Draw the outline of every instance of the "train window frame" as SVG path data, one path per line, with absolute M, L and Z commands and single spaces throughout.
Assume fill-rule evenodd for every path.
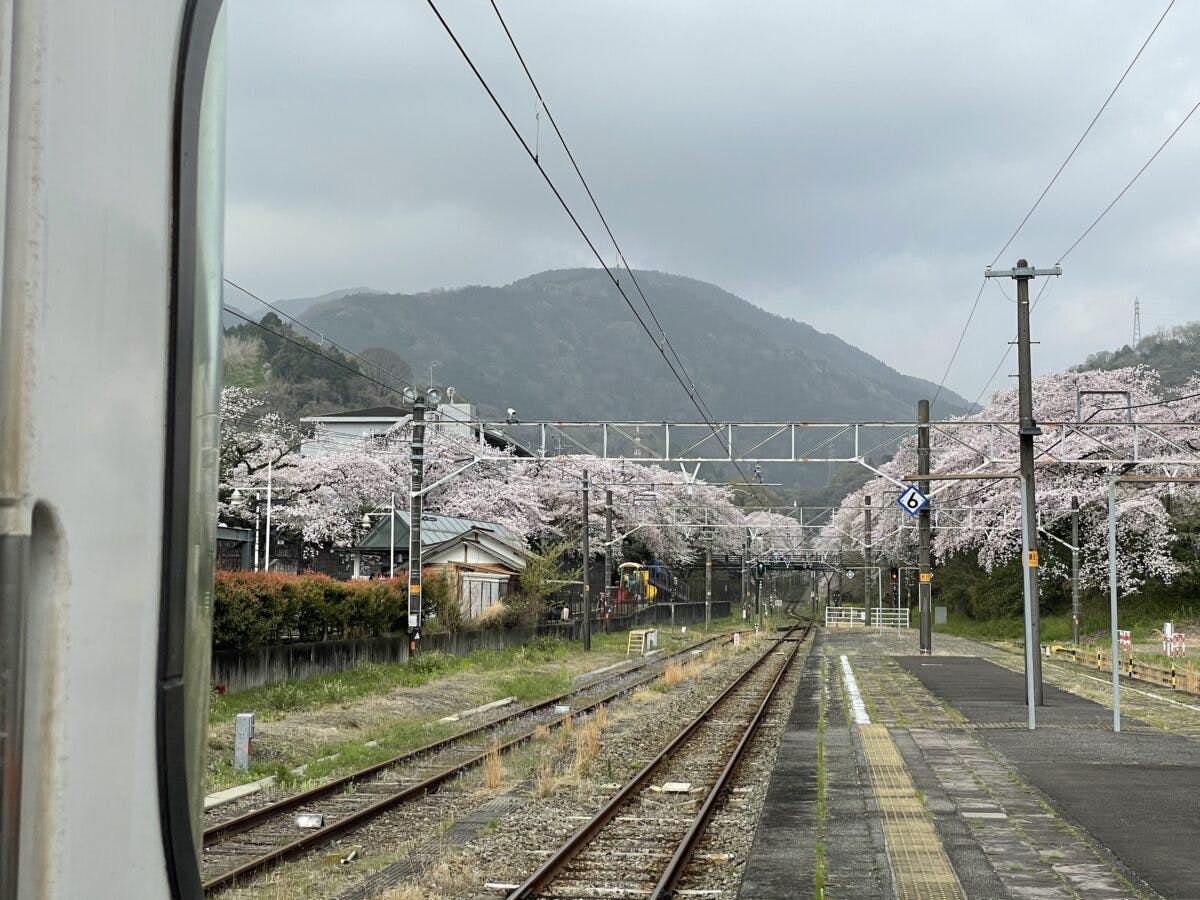
M 211 572 L 215 550 L 215 466 L 211 501 L 195 491 L 197 480 L 205 477 L 202 440 L 216 428 L 218 438 L 220 284 L 223 253 L 224 159 L 224 0 L 189 0 L 183 14 L 177 61 L 172 129 L 171 263 L 161 584 L 156 693 L 156 748 L 159 777 L 159 815 L 168 880 L 173 897 L 201 897 L 200 850 L 204 732 L 209 678 L 197 679 L 195 674 L 208 661 L 211 612 Z

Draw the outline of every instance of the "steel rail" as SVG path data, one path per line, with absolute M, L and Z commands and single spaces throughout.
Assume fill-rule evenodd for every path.
M 765 694 L 758 708 L 735 749 L 709 792 L 655 887 L 649 896 L 649 900 L 660 900 L 672 896 L 679 881 L 685 872 L 716 807 L 717 801 L 729 782 L 743 755 L 762 722 L 779 686 L 798 652 L 804 638 L 812 626 L 810 622 L 800 640 L 793 641 L 793 645 L 783 665 Z
M 237 879 L 258 872 L 329 841 L 407 800 L 424 795 L 486 759 L 489 750 L 474 755 L 347 815 L 336 822 L 264 853 L 204 881 L 202 887 L 206 893 L 228 885 Z M 219 843 L 212 835 L 224 840 L 259 826 L 268 821 L 338 792 L 350 785 L 359 783 L 388 768 L 443 749 L 452 744 L 552 706 L 608 679 L 602 679 L 594 684 L 558 696 L 477 727 L 363 769 L 216 826 L 204 833 L 204 847 Z M 566 718 L 588 712 L 661 676 L 662 672 L 652 672 L 634 680 L 599 698 L 552 721 L 549 727 L 559 727 Z M 649 664 L 687 654 L 716 641 L 732 640 L 729 635 L 717 635 L 691 645 L 677 652 L 617 673 L 613 677 L 638 671 Z M 499 745 L 496 749 L 503 753 L 530 740 L 535 732 L 529 731 Z
M 797 622 L 786 633 L 785 638 L 772 642 L 772 646 L 732 682 L 673 738 L 670 743 L 625 784 L 594 816 L 571 836 L 536 870 L 507 896 L 506 900 L 523 900 L 544 891 L 576 856 L 591 843 L 598 834 L 617 814 L 620 808 L 642 788 L 656 769 L 698 730 L 716 708 L 720 705 L 752 674 L 759 669 L 778 648 L 781 641 L 802 626 Z M 786 671 L 800 644 L 798 640 L 781 671 Z M 805 637 L 813 625 L 811 620 L 805 627 Z M 774 691 L 778 678 L 770 691 Z

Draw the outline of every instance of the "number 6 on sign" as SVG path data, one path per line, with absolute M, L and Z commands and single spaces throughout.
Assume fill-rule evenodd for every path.
M 916 515 L 929 503 L 929 498 L 920 491 L 916 485 L 909 485 L 905 491 L 896 499 L 896 503 L 911 515 Z

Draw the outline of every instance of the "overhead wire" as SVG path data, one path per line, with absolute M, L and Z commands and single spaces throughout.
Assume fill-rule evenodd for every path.
M 989 267 L 994 266 L 1020 233 L 1069 164 L 1104 112 L 1157 31 L 1176 1 L 1170 0 L 1150 31 L 1084 130 L 1053 175 L 1012 233 L 994 257 Z M 984 287 L 981 285 L 966 321 L 957 340 L 956 345 L 931 404 L 931 408 L 944 389 L 945 383 L 976 313 Z M 1119 194 L 1113 202 L 1069 249 L 1067 253 L 1082 239 L 1120 198 Z M 1003 365 L 1011 349 L 1010 345 L 995 372 Z M 996 376 L 994 372 L 981 393 L 981 397 Z M 1140 171 L 1125 189 L 1126 191 L 1141 173 Z M 1064 253 L 1060 258 L 1060 262 L 1068 254 Z M 974 405 L 978 405 L 978 399 Z
M 223 282 L 251 298 L 315 337 L 323 344 L 327 343 L 345 356 L 352 358 L 407 387 L 420 391 L 416 384 L 407 380 L 392 370 L 387 369 L 333 340 L 264 298 L 225 276 Z M 256 324 L 261 326 L 261 322 L 253 322 Z M 231 311 L 227 305 L 226 310 Z
M 1141 176 L 1200 108 L 1199 100 L 1183 118 L 1154 152 L 1135 174 L 1117 194 L 1113 199 L 1059 257 L 1059 264 L 1084 240 Z
M 1059 167 L 1011 235 L 995 256 L 990 265 L 995 266 L 999 259 L 1016 238 L 1042 201 L 1061 175 L 1108 106 L 1164 20 L 1176 1 L 1170 0 L 1150 31 L 1093 117 Z
M 659 342 L 641 314 L 609 267 L 577 215 L 541 162 L 536 151 L 532 148 L 436 4 L 435 0 L 426 0 L 427 4 L 516 140 L 532 163 L 586 245 L 658 351 L 674 377 L 683 389 L 729 457 L 730 461 L 747 484 L 753 483 L 734 456 L 732 451 L 694 385 L 689 385 L 666 351 L 665 342 Z M 547 118 L 551 117 L 547 108 Z
M 699 393 L 694 380 L 687 371 L 683 362 L 658 318 L 634 271 L 628 262 L 594 194 L 539 87 L 514 37 L 495 0 L 489 0 L 494 12 L 536 96 L 541 110 L 545 112 L 554 132 L 616 252 L 618 258 L 631 280 L 646 309 L 659 332 L 662 340 L 670 351 L 691 389 L 696 392 L 701 404 L 707 407 Z

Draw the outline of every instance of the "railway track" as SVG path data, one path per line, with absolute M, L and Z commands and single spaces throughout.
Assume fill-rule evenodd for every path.
M 797 624 L 681 730 L 669 744 L 616 792 L 600 811 L 554 851 L 537 870 L 507 896 L 509 900 L 537 897 L 607 897 L 630 896 L 658 898 L 670 897 L 688 865 L 721 796 L 764 717 L 768 707 L 812 625 Z
M 328 843 L 408 801 L 424 796 L 484 761 L 490 749 L 486 746 L 493 738 L 502 754 L 532 739 L 536 726 L 559 727 L 566 718 L 587 712 L 660 677 L 662 668 L 671 660 L 733 639 L 728 634 L 702 640 L 680 651 L 650 659 L 534 705 L 528 706 L 460 733 L 208 827 L 204 832 L 202 866 L 205 892 L 216 891 Z M 295 821 L 300 814 L 322 816 L 322 826 L 302 832 Z M 560 703 L 572 706 L 567 714 L 553 712 Z

